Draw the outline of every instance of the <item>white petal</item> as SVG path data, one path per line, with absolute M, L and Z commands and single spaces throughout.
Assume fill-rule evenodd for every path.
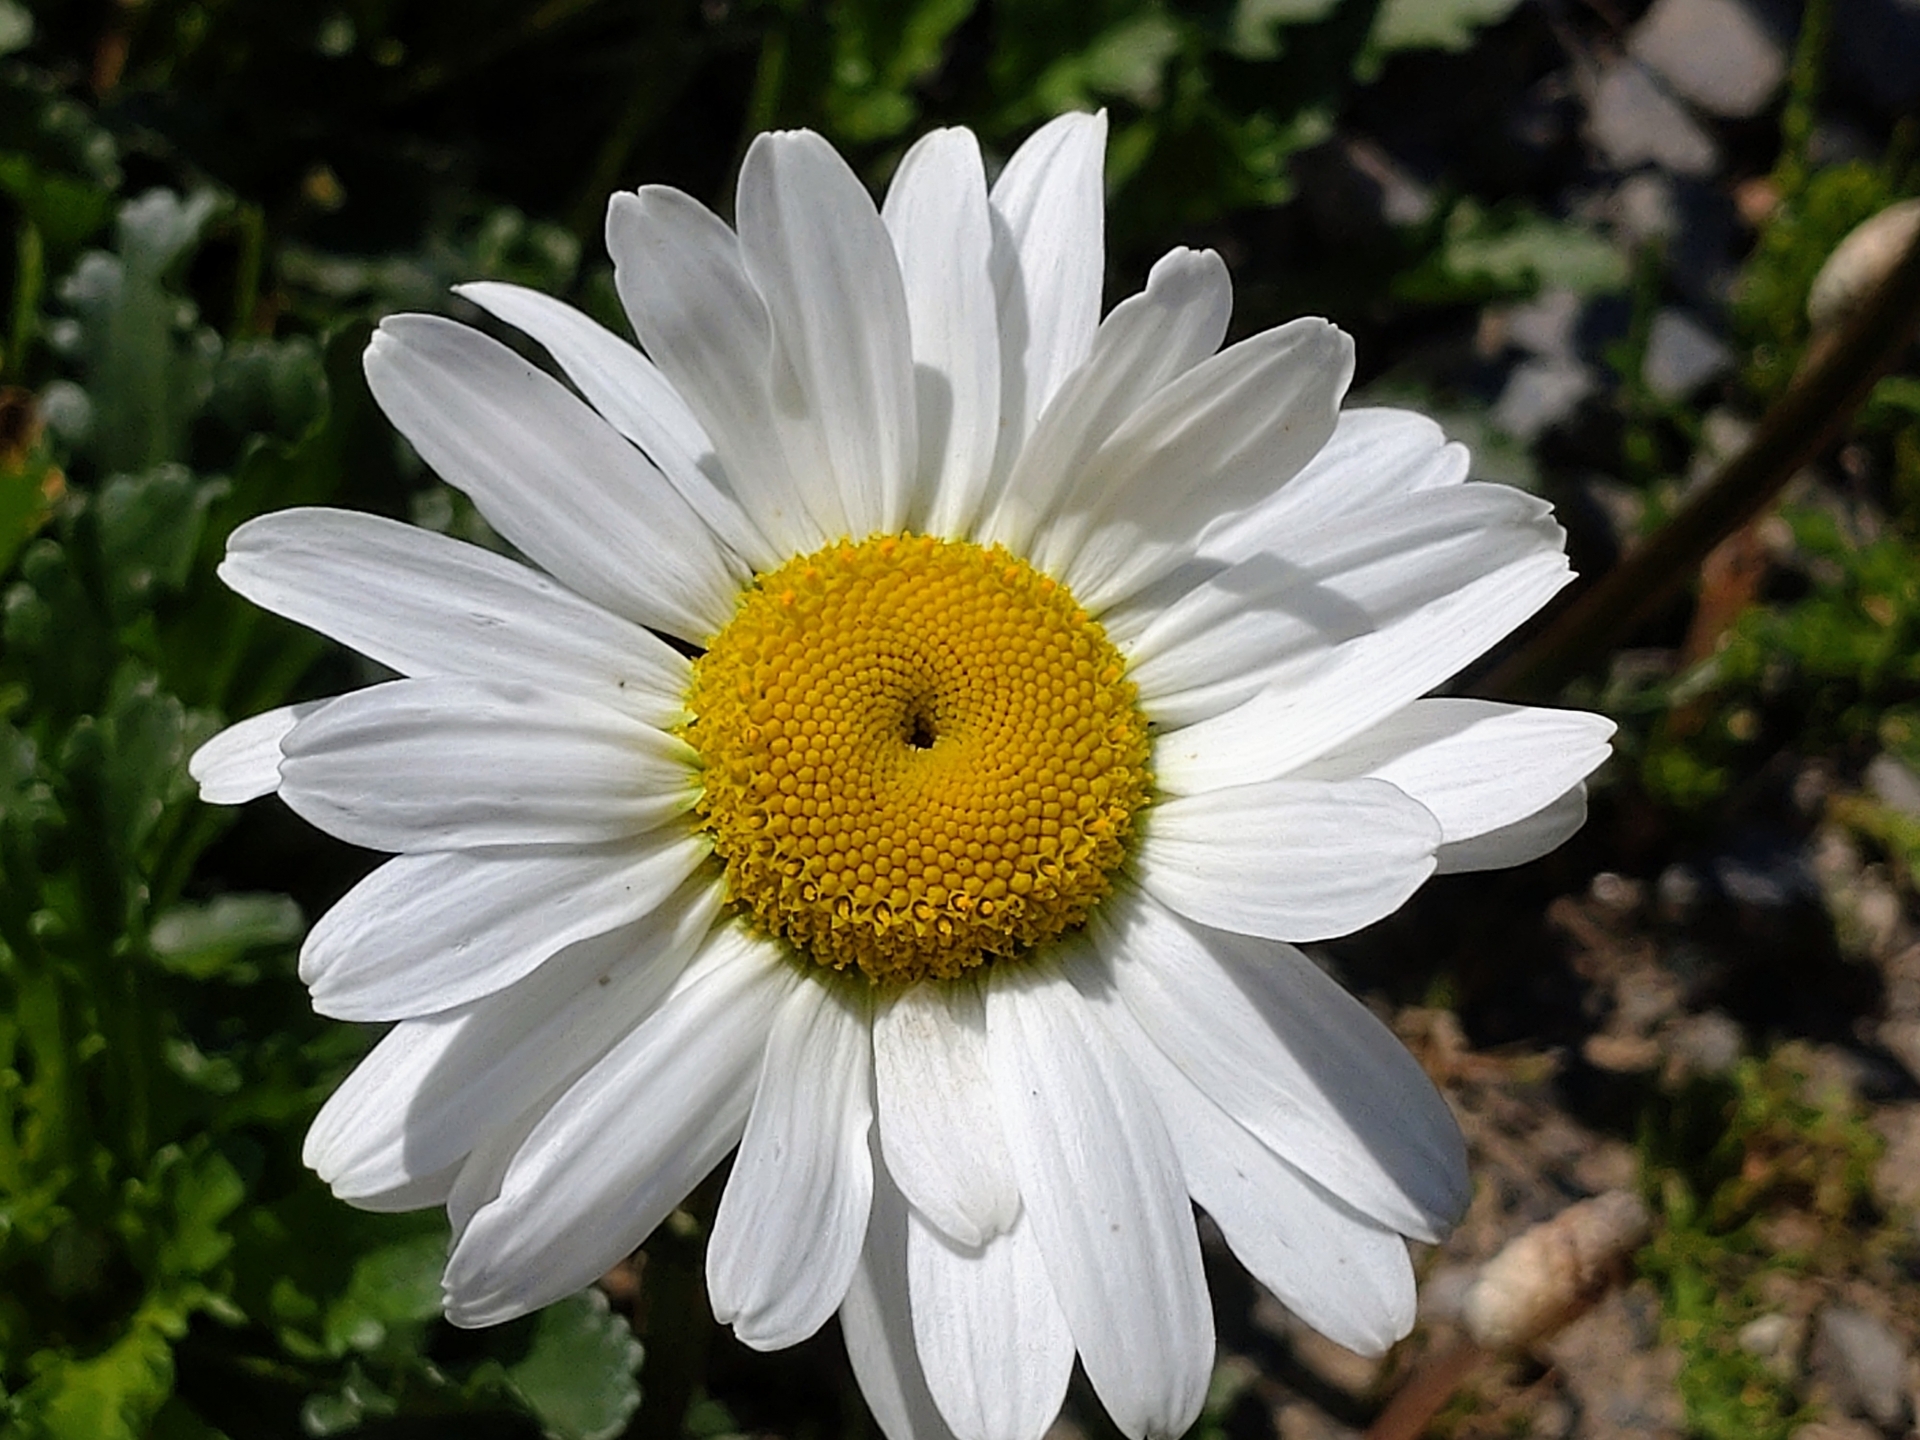
M 1094 914 L 1092 928 L 1107 978 L 1147 1035 L 1212 1101 L 1302 1172 L 1367 1215 L 1417 1239 L 1436 1240 L 1459 1218 L 1470 1195 L 1463 1141 L 1447 1106 L 1407 1051 L 1369 1011 L 1291 946 L 1194 926 L 1133 889 L 1121 888 Z
M 1192 558 L 1200 535 L 1216 517 L 1243 509 L 1294 475 L 1330 438 L 1353 364 L 1351 340 L 1323 320 L 1305 318 L 1251 337 L 1194 366 L 1158 392 L 1109 438 L 1079 472 L 1073 491 L 1041 535 L 1032 558 L 1038 567 L 1061 578 L 1090 613 L 1098 614 Z
M 448 1200 L 461 1168 L 458 1163 L 442 1171 L 415 1179 L 389 1189 L 350 1197 L 340 1196 L 358 1209 L 373 1213 L 400 1213 L 431 1208 L 445 1204 Z
M 775 401 L 772 327 L 765 304 L 746 273 L 734 232 L 698 202 L 676 190 L 655 186 L 611 198 L 607 221 L 607 246 L 615 264 L 616 287 L 644 348 L 694 414 L 711 441 L 733 493 L 771 543 L 786 556 L 810 553 L 846 531 L 837 493 L 813 463 L 797 473 L 790 465 Z
M 1470 456 L 1464 445 L 1447 441 L 1441 428 L 1426 416 L 1403 410 L 1361 407 L 1341 412 L 1332 438 L 1293 479 L 1245 511 L 1217 522 L 1202 538 L 1201 554 L 1234 562 L 1263 550 L 1287 551 L 1287 536 L 1427 490 L 1462 484 L 1469 472 Z
M 1191 1195 L 1213 1218 L 1240 1262 L 1297 1316 L 1336 1343 L 1363 1354 L 1378 1355 L 1409 1333 L 1415 1318 L 1417 1286 L 1405 1243 L 1396 1232 L 1366 1217 L 1300 1174 L 1210 1101 L 1129 1020 L 1118 1028 L 1131 1058 L 1154 1093 L 1180 1158 Z
M 1234 708 L 1159 737 L 1154 748 L 1155 780 L 1165 792 L 1190 794 L 1283 776 L 1322 756 L 1442 682 L 1517 626 L 1572 578 L 1564 555 L 1556 551 L 1535 551 L 1383 628 L 1336 647 L 1327 659 L 1297 680 L 1277 682 Z
M 690 884 L 642 920 L 568 947 L 504 991 L 448 1012 L 396 1025 L 324 1104 L 307 1135 L 302 1159 L 342 1198 L 355 1202 L 458 1165 L 488 1134 L 591 1066 L 619 1037 L 646 1020 L 712 926 L 725 894 L 719 884 Z
M 1141 886 L 1163 903 L 1205 925 L 1278 940 L 1309 941 L 1347 934 L 1395 911 L 1433 872 L 1442 830 L 1431 813 L 1392 784 L 1377 780 L 1324 783 L 1290 778 L 1158 802 L 1147 814 L 1134 861 Z
M 837 981 L 809 979 L 794 990 L 775 1018 L 741 1145 L 718 1209 L 707 1253 L 707 1284 L 715 1315 L 752 1349 L 782 1349 L 811 1335 L 841 1306 L 865 1240 L 873 1191 L 868 1135 L 872 1119 L 870 1019 L 865 999 Z
M 1615 724 L 1604 715 L 1452 698 L 1416 701 L 1298 773 L 1318 779 L 1374 778 L 1384 780 L 1415 798 L 1440 821 L 1444 842 L 1460 842 L 1518 822 L 1554 803 L 1608 758 Z
M 475 1216 L 498 1198 L 508 1172 L 532 1131 L 545 1120 L 564 1090 L 544 1097 L 512 1119 L 497 1120 L 468 1154 L 445 1201 L 455 1249 Z
M 1178 1436 L 1199 1415 L 1214 1357 L 1213 1326 L 1194 1226 L 1178 1161 L 1152 1098 L 1083 998 L 1054 965 L 996 966 L 987 995 L 989 1052 L 995 1087 L 1024 1207 L 1089 1378 L 1116 1425 L 1131 1438 Z M 1068 942 L 1052 949 L 1066 954 L 1085 942 Z
M 730 491 L 715 483 L 702 465 L 719 468 L 713 446 L 691 410 L 656 367 L 634 347 L 576 308 L 533 289 L 501 282 L 483 281 L 453 287 L 460 295 L 531 336 L 545 348 L 591 405 L 649 458 L 667 480 L 729 547 L 759 569 L 772 568 L 786 558 L 761 536 Z
M 670 829 L 605 846 L 520 848 L 401 856 L 381 866 L 352 890 L 315 924 L 302 949 L 299 968 L 318 1012 L 340 1019 L 391 1020 L 437 1013 L 503 989 L 564 947 L 637 920 L 678 887 L 710 850 L 705 840 Z
M 1161 388 L 1218 350 L 1231 314 L 1231 284 L 1223 261 L 1213 252 L 1176 249 L 1155 264 L 1144 290 L 1119 304 L 1098 327 L 1088 360 L 1063 383 L 1022 450 L 982 532 L 982 540 L 997 541 L 1020 554 L 1031 550 L 1035 531 L 1060 504 L 1069 503 L 1087 463 L 1105 441 Z
M 553 695 L 524 684 L 436 677 L 383 683 L 342 697 L 296 727 L 284 740 L 281 793 L 289 807 L 316 826 L 350 843 L 387 851 L 415 852 L 521 844 L 590 843 L 643 833 L 688 810 L 698 797 L 697 756 L 684 741 L 610 709 L 573 697 Z
M 887 1440 L 950 1440 L 951 1433 L 929 1394 L 914 1342 L 907 1269 L 906 1202 L 893 1185 L 876 1150 L 874 1157 L 874 1198 L 866 1242 L 838 1315 L 849 1359 L 863 1395 Z
M 975 1246 L 1010 1227 L 1019 1211 L 1019 1198 L 987 1075 L 984 1007 L 978 988 L 967 982 L 940 982 L 882 995 L 877 999 L 873 1030 L 876 1103 L 881 1141 L 890 1172 L 916 1209 L 959 1242 Z
M 1168 599 L 1159 586 L 1101 621 L 1129 656 L 1129 669 L 1148 714 L 1164 729 L 1174 729 L 1223 712 L 1272 684 L 1305 682 L 1342 645 L 1408 620 L 1423 607 L 1532 556 L 1559 555 L 1565 538 L 1545 503 L 1506 486 L 1472 485 L 1403 498 L 1393 505 L 1288 536 L 1283 552 L 1260 552 Z M 1170 587 L 1211 563 L 1199 561 L 1165 583 Z
M 956 126 L 926 134 L 907 151 L 895 173 L 882 212 L 901 270 L 911 335 L 919 443 L 919 506 L 909 518 L 915 529 L 950 538 L 964 538 L 973 524 L 990 478 L 999 434 L 1000 362 L 997 313 L 990 267 L 992 236 L 983 164 L 973 133 Z
M 1073 1366 L 1075 1345 L 1028 1223 L 1020 1223 L 976 1249 L 958 1246 L 915 1212 L 908 1213 L 908 1254 L 914 1335 L 928 1386 L 957 1440 L 1039 1440 L 1059 1413 Z
M 647 630 L 582 599 L 524 565 L 474 546 L 377 516 L 322 508 L 300 508 L 263 515 L 235 529 L 218 574 L 231 588 L 257 604 L 314 629 L 407 676 L 459 675 L 517 680 L 596 700 L 663 728 L 682 720 L 690 667 L 684 657 Z
M 992 262 L 1001 333 L 1001 446 L 996 466 L 1004 473 L 1060 385 L 1088 356 L 1098 322 L 1104 269 L 1104 158 L 1107 122 L 1104 113 L 1062 115 L 1040 128 L 1011 156 L 989 193 L 995 229 Z
M 644 456 L 571 392 L 504 346 L 465 326 L 433 316 L 403 315 L 383 320 L 363 358 L 369 386 L 390 419 L 440 477 L 466 492 L 497 531 L 561 582 L 592 602 L 644 625 L 698 641 L 730 620 L 745 567 L 727 554 L 712 531 Z
M 1530 862 L 1558 848 L 1585 824 L 1587 813 L 1587 786 L 1580 783 L 1531 816 L 1511 824 L 1456 843 L 1443 845 L 1438 852 L 1438 873 L 1456 873 L 1505 868 Z
M 279 786 L 282 760 L 281 741 L 300 722 L 329 703 L 323 700 L 280 707 L 234 723 L 200 746 L 188 761 L 188 773 L 199 784 L 201 799 L 207 804 L 238 805 L 274 792 Z
M 771 318 L 774 338 L 792 369 L 812 423 L 818 427 L 829 472 L 822 484 L 837 484 L 852 539 L 903 529 L 918 460 L 913 367 L 906 298 L 892 243 L 863 184 L 826 141 L 808 130 L 758 135 L 749 147 L 739 179 L 737 207 L 741 256 Z
M 716 932 L 660 1007 L 561 1096 L 516 1149 L 493 1198 L 474 1213 L 455 1243 L 444 1281 L 448 1318 L 460 1326 L 503 1323 L 584 1287 L 637 1247 L 740 1138 L 771 1019 L 800 978 L 776 947 L 736 925 Z

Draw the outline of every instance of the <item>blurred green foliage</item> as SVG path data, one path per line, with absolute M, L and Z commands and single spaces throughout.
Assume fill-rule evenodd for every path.
M 1775 1307 L 1765 1288 L 1769 1271 L 1836 1276 L 1863 1267 L 1863 1251 L 1885 1242 L 1871 1220 L 1870 1177 L 1883 1148 L 1857 1098 L 1820 1076 L 1806 1048 L 1788 1045 L 1764 1060 L 1743 1059 L 1725 1077 L 1691 1077 L 1662 1104 L 1648 1107 L 1641 1133 L 1645 1183 L 1660 1223 L 1638 1263 L 1659 1288 L 1664 1304 L 1663 1332 L 1685 1357 L 1679 1380 L 1691 1432 L 1711 1440 L 1784 1440 L 1813 1415 L 1796 1397 L 1791 1380 L 1735 1339 L 1744 1326 Z M 1818 1221 L 1809 1231 L 1769 1222 L 1805 1214 Z

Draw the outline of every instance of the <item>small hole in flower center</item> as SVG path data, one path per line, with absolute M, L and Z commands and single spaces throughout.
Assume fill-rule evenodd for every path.
M 908 717 L 907 743 L 912 748 L 918 750 L 927 750 L 933 747 L 936 737 L 931 718 L 922 710 L 916 708 Z

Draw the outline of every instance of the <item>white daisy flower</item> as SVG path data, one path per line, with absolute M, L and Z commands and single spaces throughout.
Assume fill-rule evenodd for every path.
M 1337 408 L 1352 373 L 1350 340 L 1326 321 L 1303 319 L 1221 349 L 1232 296 L 1218 255 L 1175 249 L 1102 321 L 1104 117 L 1069 114 L 1038 131 L 989 187 L 973 135 L 942 130 L 909 151 L 881 208 L 818 135 L 762 135 L 744 160 L 734 230 L 683 193 L 654 186 L 613 198 L 606 235 L 639 350 L 544 295 L 492 282 L 461 293 L 544 346 L 572 389 L 470 327 L 423 315 L 388 319 L 365 356 L 372 392 L 404 436 L 531 564 L 372 516 L 315 508 L 264 516 L 236 530 L 220 574 L 240 594 L 356 649 L 406 678 L 242 721 L 193 758 L 205 798 L 227 804 L 270 793 L 343 840 L 396 854 L 316 923 L 300 963 L 320 1012 L 395 1025 L 319 1114 L 305 1156 L 342 1199 L 375 1210 L 445 1204 L 454 1226 L 445 1308 L 463 1326 L 505 1321 L 591 1284 L 734 1153 L 707 1251 L 713 1309 L 751 1347 L 791 1346 L 838 1313 L 863 1390 L 889 1437 L 1034 1440 L 1058 1411 L 1076 1353 L 1114 1421 L 1131 1437 L 1177 1435 L 1200 1411 L 1215 1345 L 1191 1205 L 1206 1209 L 1249 1270 L 1302 1318 L 1349 1348 L 1379 1352 L 1412 1326 L 1415 1284 L 1403 1237 L 1440 1238 L 1469 1195 L 1461 1137 L 1438 1094 L 1389 1031 L 1294 948 L 1385 917 L 1437 870 L 1513 865 L 1575 830 L 1612 725 L 1591 715 L 1423 696 L 1537 610 L 1570 576 L 1550 507 L 1513 489 L 1466 482 L 1467 454 L 1416 414 Z

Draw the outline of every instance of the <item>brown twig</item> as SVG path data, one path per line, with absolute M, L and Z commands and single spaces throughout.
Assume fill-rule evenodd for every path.
M 1395 1393 L 1365 1433 L 1364 1440 L 1417 1440 L 1459 1387 L 1488 1357 L 1487 1352 L 1469 1339 L 1459 1338 L 1425 1361 Z
M 1760 512 L 1796 472 L 1841 434 L 1878 379 L 1897 362 L 1920 327 L 1920 240 L 1918 236 L 1871 298 L 1830 339 L 1817 339 L 1802 372 L 1763 418 L 1746 446 L 1719 469 L 1667 524 L 1610 571 L 1572 597 L 1528 642 L 1467 688 L 1484 695 L 1521 699 L 1546 695 L 1598 661 L 1637 626 L 1667 603 L 1720 542 Z

